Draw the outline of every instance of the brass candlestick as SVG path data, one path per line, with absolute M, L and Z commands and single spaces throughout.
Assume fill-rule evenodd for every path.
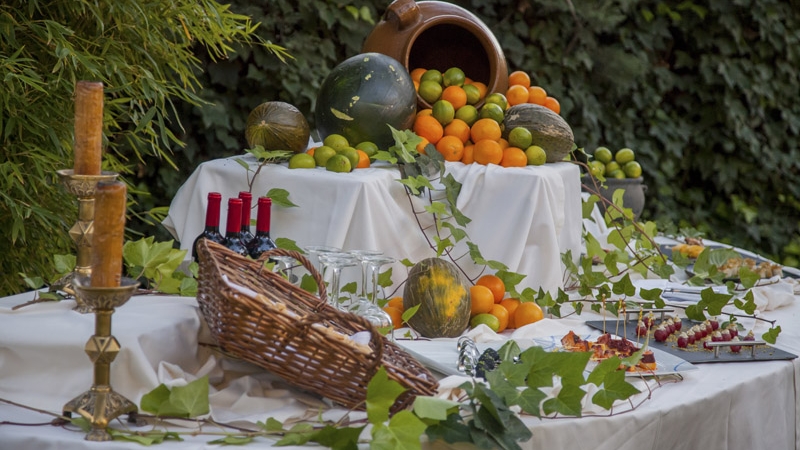
M 106 428 L 111 420 L 125 413 L 129 414 L 129 419 L 138 412 L 137 406 L 125 397 L 113 391 L 110 382 L 110 366 L 120 349 L 119 343 L 111 333 L 111 317 L 115 309 L 128 301 L 139 285 L 137 281 L 123 277 L 120 287 L 91 287 L 88 277 L 75 277 L 72 282 L 76 292 L 95 313 L 95 334 L 86 342 L 85 351 L 94 365 L 94 383 L 90 389 L 67 403 L 63 409 L 65 417 L 74 412 L 90 421 L 93 429 L 86 435 L 86 440 L 95 441 L 105 441 L 113 439 Z
M 70 230 L 69 233 L 77 248 L 77 257 L 75 269 L 71 275 L 71 279 L 66 282 L 64 290 L 69 293 L 74 293 L 71 281 L 76 276 L 82 276 L 87 277 L 91 275 L 91 252 L 94 216 L 95 212 L 95 191 L 98 181 L 112 181 L 116 179 L 118 174 L 114 172 L 103 172 L 99 175 L 89 175 L 75 174 L 73 169 L 63 169 L 57 171 L 68 192 L 76 196 L 79 202 L 78 219 Z M 92 312 L 79 295 L 75 294 L 77 305 L 74 310 L 83 313 Z

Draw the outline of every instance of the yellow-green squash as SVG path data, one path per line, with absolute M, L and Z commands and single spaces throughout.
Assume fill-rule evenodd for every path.
M 452 263 L 440 258 L 428 258 L 419 262 L 410 270 L 404 291 L 403 304 L 405 310 L 420 304 L 419 310 L 408 320 L 408 325 L 421 335 L 428 338 L 455 337 L 461 335 L 468 325 L 470 313 L 470 301 L 469 286 L 462 272 Z

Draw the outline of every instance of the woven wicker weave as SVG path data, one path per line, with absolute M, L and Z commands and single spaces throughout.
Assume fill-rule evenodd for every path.
M 389 376 L 407 389 L 392 407 L 393 412 L 408 408 L 416 395 L 434 395 L 438 386 L 436 379 L 427 369 L 392 342 L 382 336 L 366 319 L 337 309 L 327 304 L 323 279 L 306 258 L 297 252 L 277 249 L 267 253 L 258 261 L 242 257 L 214 242 L 203 240 L 197 245 L 200 264 L 198 303 L 214 337 L 222 350 L 277 374 L 290 384 L 321 395 L 347 407 L 363 409 L 367 385 L 381 365 L 385 367 Z M 261 261 L 279 254 L 296 258 L 314 276 L 321 294 L 317 296 L 295 286 L 279 275 L 265 269 Z M 367 345 L 357 343 L 349 337 L 358 332 L 368 332 L 370 339 Z

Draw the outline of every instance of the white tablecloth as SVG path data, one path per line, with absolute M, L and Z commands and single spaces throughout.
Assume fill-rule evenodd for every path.
M 698 365 L 698 370 L 683 373 L 684 380 L 655 389 L 650 398 L 633 411 L 613 416 L 547 419 L 523 418 L 533 432 L 532 440 L 521 445 L 525 449 L 561 449 L 656 450 L 695 449 L 713 450 L 800 449 L 799 424 L 800 360 Z M 213 418 L 228 423 L 253 423 L 273 417 L 282 422 L 310 411 L 309 420 L 315 420 L 321 401 L 291 388 L 269 374 L 246 365 L 215 358 L 197 348 L 203 334 L 194 299 L 157 296 L 135 297 L 113 315 L 113 333 L 123 347 L 111 369 L 111 382 L 115 390 L 139 405 L 143 394 L 163 383 L 174 386 L 208 374 L 214 386 L 209 394 Z M 62 405 L 91 386 L 92 366 L 82 349 L 93 330 L 93 316 L 72 312 L 73 301 L 39 304 L 14 311 L 10 308 L 31 298 L 31 293 L 0 299 L 0 398 L 60 414 Z M 0 424 L 0 447 L 18 450 L 67 449 L 92 449 L 99 446 L 83 440 L 84 433 L 50 426 L 24 426 Z M 776 346 L 800 355 L 800 300 L 781 307 L 764 313 L 762 317 L 775 320 L 783 328 Z M 0 422 L 36 423 L 49 422 L 53 417 L 0 402 Z M 218 448 L 207 444 L 213 436 L 184 436 L 185 441 L 163 444 L 175 449 Z M 587 313 L 580 317 L 559 320 L 577 333 L 587 332 L 583 320 L 597 318 Z M 102 444 L 104 449 L 140 449 L 140 444 L 116 441 Z M 767 329 L 766 324 L 743 320 L 745 327 L 754 326 L 758 336 Z M 269 447 L 272 441 L 261 437 L 248 447 L 258 448 Z M 334 420 L 345 412 L 340 408 L 332 408 L 323 415 Z
M 515 168 L 447 163 L 446 171 L 464 185 L 458 199 L 458 208 L 473 221 L 467 227 L 470 241 L 477 244 L 484 258 L 502 261 L 512 271 L 528 275 L 518 288 L 531 287 L 555 292 L 562 284 L 561 254 L 571 250 L 576 260 L 581 248 L 581 197 L 578 165 L 559 163 L 536 167 Z M 395 166 L 379 165 L 345 174 L 329 172 L 321 168 L 291 170 L 285 165 L 266 165 L 254 179 L 252 191 L 255 197 L 264 195 L 272 188 L 286 189 L 297 208 L 273 206 L 271 236 L 293 239 L 299 246 L 328 245 L 346 249 L 378 249 L 399 260 L 406 259 L 415 262 L 434 255 L 417 223 L 413 210 L 422 211 L 426 203 L 414 196 L 412 206 L 403 186 L 397 181 L 401 176 Z M 163 224 L 181 244 L 181 248 L 188 249 L 203 229 L 207 194 L 214 191 L 222 193 L 224 201 L 246 189 L 253 175 L 234 159 L 249 161 L 254 171 L 256 166 L 253 157 L 246 155 L 211 161 L 200 165 L 180 189 L 171 203 L 169 214 Z M 481 269 L 469 263 L 469 256 L 458 262 L 475 278 Z M 399 263 L 394 266 L 395 287 L 405 279 L 406 272 Z M 423 213 L 420 217 L 424 226 L 431 225 L 431 216 Z M 221 228 L 225 228 L 225 208 L 223 204 Z M 462 254 L 465 248 L 462 243 L 455 253 Z

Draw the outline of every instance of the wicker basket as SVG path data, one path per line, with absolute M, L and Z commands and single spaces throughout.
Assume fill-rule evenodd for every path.
M 310 262 L 298 252 L 278 249 L 268 252 L 258 261 L 243 257 L 214 242 L 203 240 L 197 245 L 200 264 L 198 303 L 214 337 L 222 350 L 277 374 L 290 384 L 321 395 L 349 408 L 363 409 L 368 383 L 381 365 L 385 367 L 389 376 L 407 389 L 393 405 L 392 412 L 407 408 L 417 395 L 434 395 L 438 386 L 436 379 L 427 369 L 392 342 L 385 338 L 364 318 L 337 309 L 327 304 L 323 280 Z M 314 276 L 321 293 L 317 296 L 295 286 L 279 275 L 264 269 L 263 260 L 274 255 L 287 255 L 296 258 Z M 364 331 L 369 337 L 368 345 L 357 343 L 349 336 Z

